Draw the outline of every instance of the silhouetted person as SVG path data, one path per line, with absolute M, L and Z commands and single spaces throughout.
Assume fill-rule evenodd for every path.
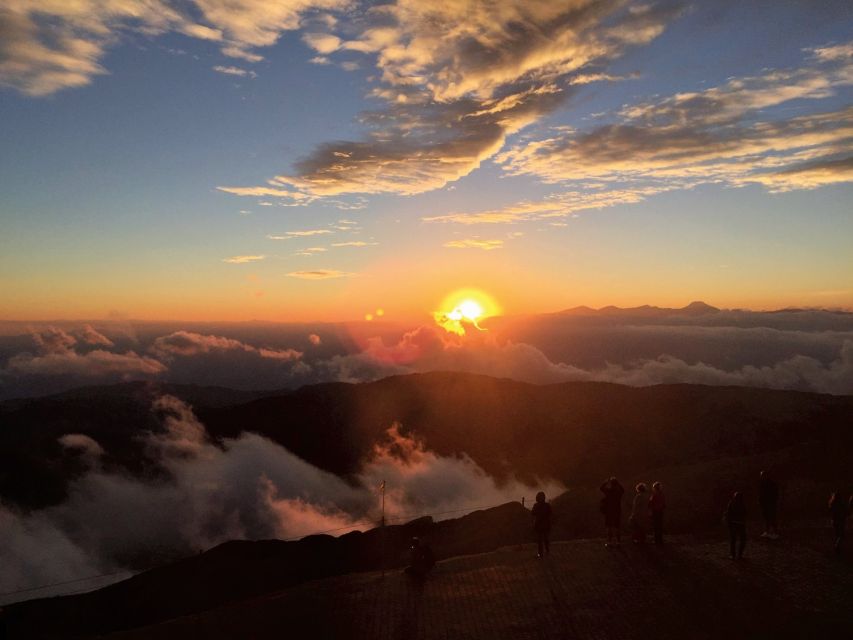
M 601 510 L 605 518 L 605 523 L 607 530 L 607 546 L 620 546 L 621 542 L 621 534 L 620 530 L 621 516 L 621 503 L 624 489 L 614 476 L 602 484 L 600 489 L 604 496 L 601 501 Z M 613 542 L 614 536 L 616 541 L 614 545 Z
M 742 559 L 746 543 L 746 508 L 743 493 L 738 491 L 734 493 L 726 508 L 725 515 L 725 520 L 729 529 L 730 555 L 731 559 Z
M 544 492 L 539 491 L 536 496 L 536 501 L 532 509 L 533 525 L 534 531 L 536 535 L 538 552 L 537 557 L 542 558 L 550 553 L 549 539 L 552 516 L 552 510 L 550 505 L 546 500 Z
M 651 515 L 654 532 L 654 541 L 656 545 L 663 544 L 663 525 L 664 513 L 666 506 L 665 498 L 660 482 L 654 482 L 652 486 L 652 491 L 648 502 L 649 510 Z
M 632 526 L 632 542 L 639 544 L 644 544 L 646 540 L 648 504 L 647 494 L 647 487 L 645 483 L 640 483 L 635 486 L 635 491 L 630 518 L 630 522 Z
M 420 580 L 425 579 L 430 570 L 432 569 L 435 563 L 434 555 L 429 545 L 423 542 L 417 537 L 413 537 L 409 551 L 410 555 L 410 563 L 405 572 L 412 577 Z
M 759 503 L 765 523 L 765 529 L 761 536 L 763 538 L 767 538 L 774 539 L 778 538 L 777 518 L 779 495 L 779 486 L 771 477 L 768 471 L 762 471 L 760 475 L 759 488 Z
M 853 495 L 849 499 L 840 492 L 834 492 L 829 500 L 828 507 L 835 538 L 834 549 L 837 554 L 841 554 L 845 535 L 846 521 L 853 507 Z

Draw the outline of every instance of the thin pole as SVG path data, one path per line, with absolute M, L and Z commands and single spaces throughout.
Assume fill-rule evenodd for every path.
M 381 501 L 381 546 L 380 550 L 381 556 L 381 566 L 382 576 L 384 579 L 385 573 L 385 527 L 386 523 L 385 516 L 385 491 L 386 483 L 383 479 L 380 485 Z

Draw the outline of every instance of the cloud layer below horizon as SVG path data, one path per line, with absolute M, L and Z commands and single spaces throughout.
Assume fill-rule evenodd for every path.
M 79 386 L 140 379 L 256 390 L 290 388 L 327 381 L 365 382 L 396 374 L 445 370 L 480 373 L 535 383 L 593 380 L 640 386 L 667 383 L 688 383 L 750 386 L 841 394 L 853 393 L 853 315 L 827 312 L 790 312 L 778 314 L 722 313 L 689 319 L 683 317 L 639 318 L 540 316 L 521 322 L 500 321 L 491 330 L 460 336 L 448 334 L 437 326 L 368 328 L 355 336 L 345 325 L 308 330 L 281 325 L 281 331 L 244 328 L 239 336 L 227 327 L 219 327 L 220 335 L 182 328 L 158 334 L 153 326 L 139 325 L 143 335 L 130 336 L 125 329 L 87 326 L 34 328 L 29 336 L 0 337 L 0 399 L 57 392 Z

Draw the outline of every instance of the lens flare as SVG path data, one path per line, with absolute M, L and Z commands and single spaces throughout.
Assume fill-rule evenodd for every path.
M 432 313 L 437 324 L 450 333 L 462 336 L 466 334 L 466 326 L 475 328 L 480 331 L 484 331 L 479 322 L 486 318 L 500 313 L 500 309 L 489 295 L 479 290 L 473 289 L 462 289 L 454 292 L 445 298 L 441 305 L 441 310 Z

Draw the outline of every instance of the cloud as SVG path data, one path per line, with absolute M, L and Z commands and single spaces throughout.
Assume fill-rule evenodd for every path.
M 376 443 L 370 456 L 358 476 L 363 487 L 375 487 L 385 481 L 386 510 L 391 514 L 392 521 L 401 522 L 423 513 L 438 513 L 460 510 L 472 510 L 485 506 L 517 501 L 519 496 L 531 493 L 531 487 L 511 478 L 509 482 L 499 485 L 466 454 L 443 457 L 428 449 L 425 442 L 413 434 L 403 434 L 403 425 L 395 423 L 388 428 L 383 439 Z M 539 484 L 548 495 L 557 495 L 565 491 L 565 487 L 554 481 L 545 480 Z M 443 516 L 436 516 L 435 520 L 442 520 Z M 459 517 L 459 512 L 450 517 Z
M 89 345 L 97 346 L 112 347 L 114 346 L 114 342 L 95 329 L 89 324 L 85 324 L 82 329 L 79 335 L 81 341 Z
M 318 346 L 322 343 L 320 336 L 312 333 L 313 334 L 309 334 L 308 338 L 310 343 L 314 346 Z
M 230 75 L 255 78 L 257 77 L 257 73 L 253 71 L 233 66 L 227 66 L 217 65 L 212 68 L 213 70 L 226 75 Z
M 581 211 L 602 209 L 619 205 L 641 202 L 648 197 L 675 188 L 674 186 L 659 185 L 645 187 L 580 191 L 575 190 L 552 194 L 543 200 L 519 202 L 499 208 L 472 212 L 456 212 L 421 218 L 426 223 L 454 223 L 467 225 L 480 224 L 511 224 L 546 219 L 561 219 Z
M 31 333 L 38 354 L 23 352 L 14 355 L 7 361 L 5 369 L 0 370 L 1 377 L 66 377 L 71 379 L 114 378 L 124 379 L 155 376 L 166 370 L 160 361 L 132 352 L 116 353 L 99 348 L 81 354 L 74 349 L 79 345 L 77 338 L 60 328 L 51 326 Z M 114 343 L 98 332 L 90 325 L 84 325 L 80 333 L 82 342 L 90 346 L 113 347 Z
M 306 195 L 319 197 L 387 193 L 410 195 L 436 189 L 467 175 L 504 148 L 507 137 L 555 110 L 568 96 L 572 76 L 585 81 L 632 46 L 644 44 L 655 38 L 680 11 L 678 2 L 654 2 L 628 7 L 624 2 L 594 2 L 590 0 L 556 3 L 545 0 L 512 0 L 498 4 L 477 0 L 435 4 L 411 0 L 372 7 L 357 24 L 358 34 L 341 33 L 332 40 L 326 34 L 313 40 L 328 56 L 338 51 L 362 53 L 373 61 L 381 75 L 381 84 L 370 93 L 387 104 L 384 108 L 363 114 L 361 121 L 369 130 L 363 140 L 326 142 L 296 163 L 292 173 L 277 176 L 269 183 L 299 190 Z
M 38 350 L 44 354 L 52 354 L 65 353 L 77 344 L 77 339 L 60 328 L 52 327 L 48 327 L 40 331 L 31 334 Z
M 168 368 L 164 376 L 171 382 L 190 384 L 215 385 L 243 389 L 284 388 L 292 386 L 304 368 L 301 361 L 304 353 L 290 348 L 256 346 L 236 339 L 181 330 L 155 339 L 147 351 L 162 362 Z
M 16 352 L 21 336 L 0 345 L 3 353 L 13 353 L 0 367 L 0 399 L 55 393 L 84 385 L 143 379 L 244 389 L 283 389 L 327 381 L 363 382 L 397 374 L 438 370 L 467 371 L 537 383 L 577 380 L 600 380 L 637 385 L 670 382 L 696 382 L 706 384 L 736 384 L 833 393 L 852 393 L 849 344 L 853 344 L 853 321 L 849 314 L 813 311 L 766 313 L 726 310 L 703 315 L 651 314 L 643 307 L 633 314 L 568 312 L 513 320 L 496 318 L 484 325 L 486 331 L 470 332 L 460 340 L 437 327 L 426 326 L 395 336 L 391 327 L 381 335 L 364 334 L 344 344 L 336 337 L 308 344 L 324 347 L 303 352 L 289 345 L 305 343 L 308 333 L 304 326 L 268 331 L 262 328 L 223 326 L 214 334 L 183 329 L 164 334 L 159 324 L 155 331 L 140 324 L 134 352 L 126 349 L 130 338 L 116 336 L 112 349 L 73 341 L 81 329 L 42 329 L 32 351 Z M 332 270 L 300 271 L 306 279 L 355 276 Z
M 149 350 L 156 355 L 168 358 L 179 356 L 193 356 L 212 353 L 233 351 L 258 354 L 262 358 L 270 358 L 280 360 L 298 360 L 303 354 L 293 349 L 276 350 L 256 347 L 231 338 L 212 335 L 207 335 L 186 331 L 177 331 L 170 334 L 157 338 Z
M 357 241 L 349 241 L 345 242 L 331 243 L 331 247 L 359 247 L 374 246 L 379 244 L 375 242 Z
M 52 2 L 48 0 L 14 0 L 6 3 L 0 13 L 0 85 L 10 87 L 30 96 L 45 96 L 65 88 L 78 87 L 88 85 L 94 76 L 107 73 L 100 63 L 107 49 L 119 39 L 119 30 L 133 22 L 143 33 L 156 34 L 170 29 L 181 30 L 188 26 L 188 22 L 168 4 L 157 0 L 141 1 L 112 1 L 82 0 L 72 3 Z
M 688 345 L 687 352 L 701 346 L 709 356 L 722 349 L 726 361 L 731 361 L 730 353 L 741 354 L 741 360 L 770 361 L 766 364 L 737 364 L 726 367 L 698 359 L 688 362 L 685 358 L 668 355 L 583 366 L 551 359 L 536 345 L 511 340 L 492 331 L 474 332 L 461 337 L 432 326 L 424 326 L 405 333 L 398 341 L 388 344 L 380 337 L 368 339 L 361 352 L 312 363 L 304 374 L 314 379 L 362 382 L 397 374 L 436 371 L 461 371 L 542 384 L 572 381 L 600 381 L 637 386 L 677 383 L 748 386 L 842 394 L 853 393 L 853 338 L 847 333 L 830 336 L 801 331 L 785 332 L 763 328 L 747 329 L 735 327 L 626 327 L 598 336 L 578 332 L 576 339 L 616 341 L 614 349 L 618 352 L 632 345 L 630 332 L 642 330 L 646 334 L 636 336 L 648 349 L 667 341 L 675 345 Z M 816 353 L 804 356 L 803 351 Z
M 395 423 L 376 444 L 351 482 L 310 465 L 277 444 L 250 432 L 213 444 L 191 408 L 173 396 L 162 396 L 153 403 L 152 413 L 160 425 L 157 430 L 142 435 L 147 463 L 166 469 L 169 479 L 153 482 L 96 466 L 71 484 L 65 503 L 23 515 L 0 506 L 0 548 L 10 551 L 0 578 L 0 591 L 9 591 L 128 568 L 137 568 L 133 560 L 147 562 L 152 549 L 167 557 L 187 556 L 227 540 L 295 537 L 330 529 L 368 529 L 379 519 L 377 489 L 380 480 L 386 480 L 386 513 L 391 522 L 402 522 L 432 512 L 437 520 L 447 517 L 446 511 L 460 512 L 515 500 L 533 490 L 513 477 L 499 484 L 466 455 L 442 457 L 429 450 L 424 442 Z M 560 484 L 545 481 L 546 490 L 555 495 L 565 489 Z M 84 442 L 77 433 L 62 437 L 76 446 Z M 84 444 L 101 452 L 100 445 L 89 437 Z
M 504 240 L 496 239 L 487 240 L 483 239 L 471 238 L 470 239 L 452 240 L 444 243 L 443 247 L 464 249 L 473 248 L 489 251 L 503 248 Z
M 333 279 L 353 276 L 356 274 L 330 269 L 319 269 L 315 270 L 294 271 L 287 274 L 290 277 L 302 279 L 314 280 Z
M 76 450 L 81 452 L 92 461 L 97 460 L 104 454 L 104 450 L 99 443 L 87 435 L 81 434 L 65 434 L 57 440 L 64 448 L 71 450 Z
M 340 47 L 341 39 L 333 35 L 325 33 L 307 33 L 303 35 L 303 41 L 310 47 L 320 54 L 325 55 L 329 54 L 335 51 Z
M 326 229 L 312 229 L 308 230 L 290 231 L 280 235 L 268 235 L 267 238 L 273 240 L 285 240 L 302 237 L 310 237 L 320 235 L 325 235 L 332 234 L 333 231 Z
M 235 48 L 242 54 L 234 57 L 242 57 L 247 50 L 258 47 L 266 47 L 275 44 L 282 32 L 298 29 L 303 16 L 309 12 L 324 9 L 342 9 L 351 3 L 347 0 L 194 0 L 196 5 L 207 23 L 222 32 L 224 40 L 229 43 L 229 47 Z
M 294 190 L 281 188 L 280 186 L 231 187 L 223 186 L 216 186 L 217 190 L 242 197 L 270 197 L 277 198 L 284 201 L 288 201 L 288 206 L 293 206 L 306 205 L 315 200 L 316 198 L 307 194 Z M 262 201 L 257 203 L 262 206 L 273 206 L 272 202 Z
M 713 182 L 736 186 L 757 183 L 776 191 L 812 188 L 850 180 L 850 139 L 853 134 L 853 108 L 773 118 L 774 109 L 793 101 L 818 101 L 834 96 L 840 88 L 853 85 L 853 59 L 841 53 L 820 55 L 816 49 L 800 68 L 768 71 L 762 75 L 730 79 L 726 84 L 697 92 L 681 93 L 654 101 L 627 106 L 619 112 L 617 121 L 579 132 L 569 131 L 550 138 L 518 145 L 496 158 L 510 175 L 532 174 L 547 182 L 634 183 L 648 189 L 688 188 L 697 184 Z
M 267 257 L 264 255 L 241 255 L 239 256 L 235 256 L 223 259 L 222 261 L 227 263 L 234 264 L 242 264 L 260 261 L 265 259 Z
M 115 375 L 125 379 L 132 379 L 157 375 L 165 371 L 166 367 L 159 361 L 145 356 L 141 356 L 132 351 L 121 354 L 98 349 L 82 354 L 72 351 L 50 353 L 38 356 L 26 353 L 16 355 L 9 359 L 6 368 L 6 373 L 21 376 L 71 376 L 79 378 L 95 378 Z
M 797 189 L 812 189 L 832 184 L 839 183 L 853 182 L 853 156 L 844 158 L 813 161 L 791 166 L 777 171 L 759 173 L 749 176 L 748 182 L 755 182 L 763 185 L 773 192 L 779 192 Z M 853 119 L 853 110 L 849 115 Z
M 544 0 L 511 0 L 498 5 L 480 0 L 464 0 L 453 3 L 425 3 L 414 0 L 402 0 L 373 11 L 374 24 L 369 24 L 360 36 L 344 43 L 341 48 L 374 54 L 377 67 L 387 85 L 403 87 L 425 85 L 434 100 L 451 101 L 472 95 L 485 99 L 493 97 L 501 88 L 525 78 L 540 83 L 548 83 L 593 64 L 618 57 L 629 46 L 647 43 L 661 33 L 664 27 L 679 11 L 678 4 L 654 3 L 630 6 L 622 2 L 594 2 L 589 0 L 555 3 Z
M 350 0 L 191 0 L 185 3 L 176 3 L 163 0 L 77 0 L 73 2 L 56 2 L 52 0 L 9 0 L 0 11 L 0 86 L 9 87 L 29 96 L 45 96 L 63 89 L 85 86 L 96 76 L 108 73 L 101 63 L 108 50 L 121 41 L 125 33 L 133 31 L 152 38 L 171 31 L 192 38 L 220 43 L 224 55 L 253 63 L 263 58 L 251 49 L 273 45 L 283 32 L 299 28 L 302 18 L 320 9 L 334 10 L 346 8 Z M 242 72 L 253 77 L 253 72 L 229 67 L 220 67 L 224 73 Z
M 296 163 L 296 174 L 276 176 L 271 183 L 298 189 L 312 196 L 333 196 L 352 193 L 393 193 L 411 195 L 438 188 L 469 173 L 501 149 L 507 136 L 555 109 L 563 101 L 563 92 L 553 84 L 541 87 L 518 88 L 517 92 L 485 103 L 472 99 L 461 99 L 452 103 L 397 103 L 382 111 L 365 114 L 363 121 L 375 129 L 367 140 L 359 142 L 340 141 L 321 144 L 312 154 Z
M 222 53 L 226 56 L 243 60 L 247 62 L 254 63 L 259 62 L 263 60 L 263 56 L 248 51 L 236 45 L 229 45 L 222 48 Z

